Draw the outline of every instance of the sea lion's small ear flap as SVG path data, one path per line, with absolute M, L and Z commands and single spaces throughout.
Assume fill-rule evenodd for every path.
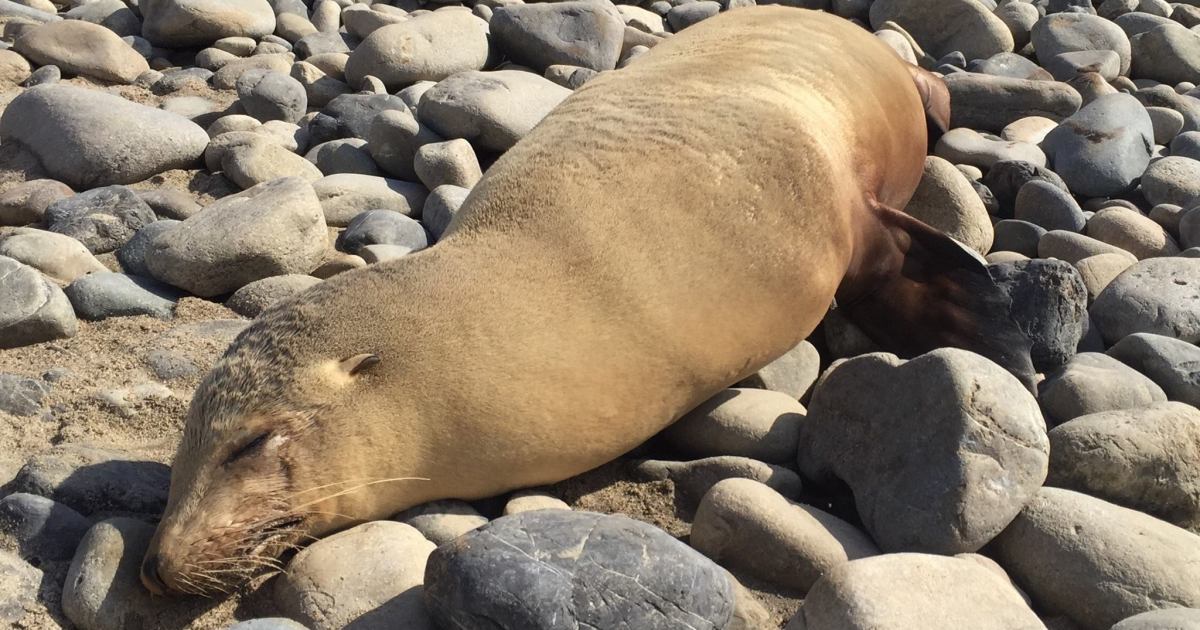
M 939 139 L 950 129 L 951 105 L 949 92 L 943 80 L 932 73 L 917 66 L 909 65 L 908 69 L 922 101 L 925 113 L 928 137 L 928 150 L 932 151 Z
M 339 369 L 345 374 L 352 377 L 357 375 L 361 372 L 370 368 L 381 362 L 381 358 L 375 354 L 364 353 L 352 356 L 342 360 L 339 364 Z

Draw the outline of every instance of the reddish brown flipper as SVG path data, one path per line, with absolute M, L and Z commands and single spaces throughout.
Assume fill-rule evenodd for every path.
M 915 356 L 943 346 L 963 348 L 987 357 L 1017 376 L 1028 388 L 1033 389 L 1035 372 L 1030 356 L 1031 341 L 1019 328 L 1010 315 L 1010 297 L 1003 287 L 992 278 L 983 259 L 941 232 L 898 210 L 872 202 L 881 230 L 869 236 L 872 264 L 852 268 L 837 292 L 838 307 L 869 336 L 888 350 L 905 357 Z

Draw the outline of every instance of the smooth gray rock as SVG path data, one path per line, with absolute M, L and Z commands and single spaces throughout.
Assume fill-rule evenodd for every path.
M 425 144 L 440 142 L 444 140 L 427 126 L 418 121 L 414 115 L 406 109 L 397 109 L 380 112 L 372 121 L 367 136 L 368 141 L 367 148 L 373 158 L 382 169 L 394 177 L 410 181 L 418 179 L 414 164 L 415 155 L 418 149 Z
M 1200 608 L 1186 608 L 1172 607 L 1144 612 L 1125 619 L 1113 626 L 1110 630 L 1200 630 Z
M 1034 26 L 1031 32 L 1031 40 L 1036 51 L 1038 60 L 1043 66 L 1049 68 L 1053 59 L 1060 54 L 1082 51 L 1111 51 L 1119 56 L 1119 67 L 1117 74 L 1125 75 L 1129 72 L 1131 56 L 1130 39 L 1121 28 L 1107 19 L 1098 16 L 1079 13 L 1058 13 L 1039 20 Z
M 772 463 L 784 463 L 793 459 L 805 410 L 801 404 L 786 394 L 766 390 L 733 388 L 724 390 L 688 413 L 662 432 L 662 436 L 666 443 L 690 458 L 698 458 L 727 455 L 746 457 Z
M 980 254 L 986 254 L 989 250 L 994 237 L 992 225 L 983 202 L 966 177 L 950 162 L 935 156 L 926 156 L 923 176 L 912 197 L 904 208 L 904 212 L 941 231 Z
M 710 0 L 700 0 L 674 6 L 668 11 L 665 17 L 672 31 L 677 33 L 692 25 L 719 14 L 721 7 L 720 3 Z
M 24 417 L 37 415 L 42 409 L 44 399 L 48 391 L 48 386 L 38 380 L 7 373 L 0 373 L 0 410 L 12 416 Z
M 821 358 L 816 348 L 809 341 L 802 341 L 793 348 L 739 383 L 738 387 L 766 389 L 786 394 L 797 400 L 803 399 L 809 392 L 820 374 Z M 428 216 L 425 220 L 428 226 Z
M 256 317 L 272 304 L 300 293 L 322 281 L 312 276 L 299 274 L 290 274 L 266 278 L 249 283 L 236 291 L 226 303 L 227 308 L 247 317 Z
M 572 0 L 565 2 L 530 4 L 514 4 L 497 7 L 489 24 L 493 42 L 514 62 L 544 72 L 550 65 L 561 64 L 577 66 L 599 71 L 614 69 L 621 52 L 625 24 L 617 10 L 610 5 L 587 1 Z
M 1161 402 L 1142 408 L 1101 412 L 1082 416 L 1050 430 L 1051 456 L 1047 485 L 1079 491 L 1123 506 L 1142 511 L 1192 531 L 1200 529 L 1200 409 L 1179 402 Z
M 64 504 L 85 515 L 100 512 L 120 511 L 147 514 L 160 514 L 166 504 L 170 471 L 168 466 L 157 462 L 141 459 L 129 452 L 83 444 L 63 444 L 52 448 L 31 458 L 22 468 L 12 483 L 12 489 L 49 498 Z
M 572 92 L 540 76 L 515 70 L 501 70 L 489 72 L 462 72 L 445 79 L 425 93 L 418 108 L 418 119 L 444 138 L 464 138 L 480 149 L 501 152 L 507 150 L 532 129 L 547 114 Z
M 1106 80 L 1115 80 L 1119 74 L 1121 58 L 1114 50 L 1081 50 L 1070 52 L 1063 52 L 1052 57 L 1047 63 L 1047 67 L 1057 80 L 1064 81 L 1069 81 L 1081 74 L 1096 73 Z
M 372 209 L 391 210 L 407 216 L 416 216 L 426 201 L 427 191 L 422 185 L 394 179 L 356 174 L 338 174 L 325 177 L 315 182 L 313 186 L 327 223 L 332 226 L 345 226 L 365 210 Z
M 71 74 L 88 76 L 103 82 L 129 84 L 149 68 L 147 61 L 110 29 L 99 25 L 75 19 L 52 22 L 29 29 L 14 41 L 14 49 L 39 66 L 54 65 Z
M 993 544 L 996 559 L 1040 606 L 1063 612 L 1082 628 L 1106 628 L 1134 614 L 1169 606 L 1200 607 L 1200 537 L 1153 517 L 1069 490 L 1044 487 Z
M 283 617 L 270 617 L 268 618 L 260 618 L 242 621 L 229 626 L 228 630 L 309 630 L 306 626 L 290 619 Z
M 136 190 L 135 192 L 157 215 L 163 219 L 184 220 L 200 210 L 201 206 L 191 194 L 179 189 L 165 187 L 152 190 Z
M 1144 332 L 1173 337 L 1189 343 L 1200 343 L 1200 265 L 1200 259 L 1175 257 L 1143 259 L 1117 277 L 1096 299 L 1089 311 L 1107 343 L 1113 344 L 1130 334 Z
M 1025 80 L 1048 81 L 1053 79 L 1052 75 L 1031 60 L 1017 53 L 1006 52 L 996 54 L 984 59 L 972 60 L 967 66 L 968 72 Z
M 1169 400 L 1178 401 L 1200 408 L 1200 347 L 1174 338 L 1147 333 L 1136 333 L 1125 337 L 1111 347 L 1107 354 L 1147 376 L 1163 389 Z
M 1044 167 L 1030 162 L 1008 160 L 995 162 L 986 172 L 981 181 L 993 194 L 999 206 L 998 215 L 1002 218 L 1012 218 L 1015 207 L 1016 196 L 1024 185 L 1033 180 L 1044 180 L 1050 182 L 1064 192 L 1069 192 L 1066 183 L 1054 172 Z
M 110 94 L 69 85 L 54 84 L 28 89 L 11 102 L 0 117 L 0 142 L 21 142 L 32 151 L 52 177 L 79 189 L 137 182 L 164 171 L 192 166 L 200 157 L 210 139 L 202 128 L 181 116 L 135 103 Z
M 1030 116 L 1042 116 L 1058 121 L 1079 111 L 1082 101 L 1078 93 L 1065 84 L 1052 81 L 1041 81 L 972 73 L 957 73 L 946 77 L 945 82 L 954 104 L 952 123 L 955 127 L 965 127 L 998 133 L 1011 122 Z
M 71 559 L 80 541 L 93 523 L 70 507 L 41 496 L 17 492 L 0 499 L 0 539 L 7 537 L 12 541 L 23 558 L 39 563 L 46 561 L 61 561 Z
M 1151 163 L 1142 176 L 1141 181 L 1142 191 L 1148 203 L 1153 205 L 1164 204 L 1173 204 L 1188 207 L 1200 203 L 1200 160 L 1177 156 L 1167 156 Z
M 0 255 L 6 256 L 35 268 L 50 279 L 60 283 L 69 283 L 90 273 L 109 271 L 81 242 L 67 235 L 31 228 L 14 228 L 0 234 Z
M 1078 354 L 1060 369 L 1047 374 L 1045 379 L 1039 386 L 1039 401 L 1049 423 L 1056 425 L 1081 416 L 1104 411 L 1141 408 L 1167 399 L 1162 389 L 1148 378 L 1117 360 L 1103 354 L 1087 352 Z
M 935 155 L 952 163 L 969 165 L 985 170 L 990 169 L 995 163 L 1003 161 L 1023 161 L 1042 167 L 1046 162 L 1046 157 L 1039 146 L 1023 142 L 989 138 L 969 128 L 961 127 L 950 130 L 939 139 L 934 149 Z
M 305 154 L 305 158 L 314 164 L 323 174 L 328 175 L 343 173 L 350 173 L 374 176 L 380 176 L 384 175 L 370 154 L 367 141 L 356 138 L 343 138 L 322 143 L 313 147 Z
M 140 229 L 120 248 L 116 252 L 117 259 L 123 271 L 128 275 L 151 277 L 151 273 L 145 262 L 145 255 L 152 241 L 160 234 L 178 225 L 181 221 L 173 220 L 160 220 L 144 226 Z
M 877 0 L 870 6 L 869 19 L 873 30 L 878 30 L 888 21 L 896 22 L 913 36 L 929 54 L 940 57 L 954 51 L 961 51 L 967 59 L 985 58 L 997 53 L 1014 51 L 1014 40 L 1008 26 L 998 17 L 992 14 L 984 4 L 967 0 Z
M 1011 219 L 1003 219 L 994 225 L 995 236 L 992 248 L 992 252 L 1007 251 L 1019 253 L 1031 258 L 1036 257 L 1038 242 L 1047 231 L 1038 225 L 1026 221 Z
M 365 76 L 373 76 L 381 80 L 389 90 L 396 90 L 418 81 L 428 80 L 439 81 L 459 72 L 482 69 L 489 59 L 488 24 L 469 12 L 459 11 L 436 11 L 380 28 L 372 32 L 351 54 L 345 69 L 347 83 L 353 88 L 359 88 Z
M 422 211 L 422 222 L 434 241 L 440 241 L 454 216 L 470 193 L 470 189 L 449 185 L 443 185 L 432 190 L 427 198 Z
M 770 488 L 754 480 L 732 478 L 718 482 L 703 498 L 697 510 L 689 540 L 692 546 L 723 566 L 802 594 L 808 591 L 820 577 L 845 562 L 881 554 L 879 549 L 864 532 L 839 518 L 808 505 L 791 502 Z
M 306 90 L 300 82 L 285 73 L 268 70 L 253 70 L 242 74 L 235 83 L 240 103 L 247 114 L 261 121 L 280 120 L 294 124 L 306 113 L 308 103 Z
M 138 6 L 144 18 L 142 35 L 155 45 L 170 48 L 181 48 L 205 46 L 225 37 L 249 37 L 256 40 L 273 32 L 276 25 L 275 14 L 267 0 L 141 0 Z
M 172 317 L 177 296 L 173 290 L 151 279 L 132 275 L 99 272 L 82 277 L 66 287 L 64 291 L 79 317 L 89 320 L 102 320 L 111 317 L 147 315 L 163 319 Z
M 256 186 L 238 194 L 223 198 L 171 229 L 154 238 L 146 255 L 146 264 L 156 279 L 206 297 L 228 293 L 259 279 L 291 273 L 306 273 L 319 265 L 327 247 L 326 227 L 319 201 L 312 186 L 298 178 L 284 178 Z
M 945 348 L 905 361 L 886 353 L 867 354 L 841 363 L 824 374 L 810 402 L 806 421 L 802 424 L 797 462 L 804 477 L 826 484 L 839 480 L 849 486 L 866 530 L 884 551 L 923 551 L 957 553 L 976 551 L 998 534 L 1021 509 L 1045 479 L 1048 454 L 1045 426 L 1035 400 L 1017 379 L 989 360 L 967 351 Z
M 802 489 L 802 482 L 799 476 L 789 468 L 769 464 L 749 458 L 732 456 L 719 456 L 685 462 L 658 460 L 643 460 L 635 466 L 635 473 L 641 480 L 656 481 L 670 480 L 674 484 L 676 498 L 685 509 L 694 509 L 712 486 L 724 479 L 735 478 L 750 479 L 764 484 L 785 497 L 794 500 L 798 500 Z
M 1073 193 L 1088 197 L 1112 196 L 1129 190 L 1140 175 L 1146 170 L 1153 147 L 1153 128 L 1148 114 L 1138 101 L 1127 94 L 1114 94 L 1098 98 L 1067 119 L 1047 135 L 1042 145 L 1056 173 L 1060 175 Z
M 1178 24 L 1168 23 L 1148 30 L 1131 38 L 1133 54 L 1132 76 L 1172 84 L 1187 81 L 1195 83 L 1200 80 L 1200 34 Z
M 58 286 L 48 281 L 35 269 L 6 256 L 0 256 L 0 349 L 13 348 L 74 336 L 79 327 L 69 301 Z
M 1075 232 L 1081 232 L 1087 223 L 1087 218 L 1078 204 L 1071 195 L 1046 180 L 1037 180 L 1027 183 L 1018 191 L 1014 206 L 1014 218 L 1032 223 L 1046 230 L 1065 230 Z
M 1118 247 L 1081 234 L 1060 230 L 1056 230 L 1045 233 L 1038 243 L 1038 256 L 1044 258 L 1057 258 L 1069 263 L 1074 264 L 1086 258 L 1102 254 L 1115 254 L 1123 257 L 1133 264 L 1137 259 L 1133 254 Z
M 45 218 L 49 230 L 75 238 L 95 254 L 111 252 L 122 246 L 141 228 L 157 220 L 156 216 L 147 204 L 131 190 L 123 186 L 109 186 L 94 189 L 54 202 L 47 207 Z
M 911 553 L 896 553 L 851 561 L 836 567 L 810 590 L 802 608 L 788 625 L 786 630 L 817 630 L 828 628 L 851 630 L 907 630 L 911 628 L 930 630 L 953 630 L 969 628 L 976 630 L 1040 629 L 1045 627 L 1006 577 L 977 561 L 965 558 Z
M 411 526 L 391 521 L 372 521 L 318 541 L 301 551 L 288 565 L 286 573 L 274 584 L 274 599 L 281 612 L 315 630 L 337 630 L 347 627 L 375 630 L 402 628 L 414 630 L 435 630 L 422 597 L 427 558 L 436 547 Z
M 387 244 L 400 245 L 415 251 L 428 247 L 429 241 L 426 232 L 419 222 L 398 212 L 387 210 L 369 210 L 355 216 L 337 239 L 336 246 L 339 250 L 356 255 L 365 246 L 375 244 Z
M 16 555 L 4 550 L 0 549 L 0 622 L 16 627 L 25 617 L 28 611 L 35 608 L 37 599 L 43 577 L 42 571 L 34 567 Z
M 468 188 L 473 187 L 482 176 L 482 171 L 474 151 L 469 142 L 461 138 L 443 142 L 429 143 L 418 148 L 414 157 L 414 169 L 421 182 L 431 190 L 442 185 L 452 185 Z
M 735 593 L 732 581 L 719 566 L 657 528 L 620 516 L 561 510 L 527 512 L 498 519 L 441 547 L 430 556 L 426 574 L 425 596 L 438 625 L 466 630 L 503 628 L 536 630 L 562 627 L 629 628 L 715 630 L 726 627 L 734 613 Z
M 486 524 L 490 521 L 467 503 L 455 500 L 441 500 L 420 505 L 397 514 L 393 519 L 407 524 L 415 528 L 428 540 L 439 546 L 447 543 L 470 531 Z
M 1173 238 L 1158 224 L 1138 211 L 1123 207 L 1108 207 L 1097 212 L 1088 220 L 1086 231 L 1089 236 L 1127 251 L 1140 259 L 1164 256 L 1173 256 L 1179 254 L 1179 247 Z M 1146 179 L 1143 175 L 1143 192 L 1146 188 Z

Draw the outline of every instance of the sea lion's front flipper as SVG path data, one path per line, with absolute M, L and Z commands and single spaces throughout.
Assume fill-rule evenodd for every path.
M 993 360 L 1032 388 L 1035 374 L 1030 355 L 1031 342 L 1010 315 L 1011 296 L 990 274 L 985 260 L 943 233 L 902 212 L 874 202 L 873 207 L 880 229 L 869 231 L 863 244 L 864 250 L 836 293 L 838 308 L 883 348 L 903 356 L 915 356 L 939 347 L 951 346 L 970 350 Z

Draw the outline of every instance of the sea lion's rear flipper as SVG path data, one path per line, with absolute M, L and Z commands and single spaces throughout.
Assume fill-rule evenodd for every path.
M 945 234 L 904 213 L 877 203 L 872 203 L 880 229 L 868 235 L 864 254 L 848 273 L 837 293 L 838 308 L 868 335 L 887 350 L 902 356 L 915 356 L 943 346 L 963 348 L 987 357 L 1017 376 L 1028 387 L 1032 388 L 1035 374 L 1030 355 L 1031 342 L 1010 316 L 1011 299 L 1004 287 L 989 274 L 986 261 Z

